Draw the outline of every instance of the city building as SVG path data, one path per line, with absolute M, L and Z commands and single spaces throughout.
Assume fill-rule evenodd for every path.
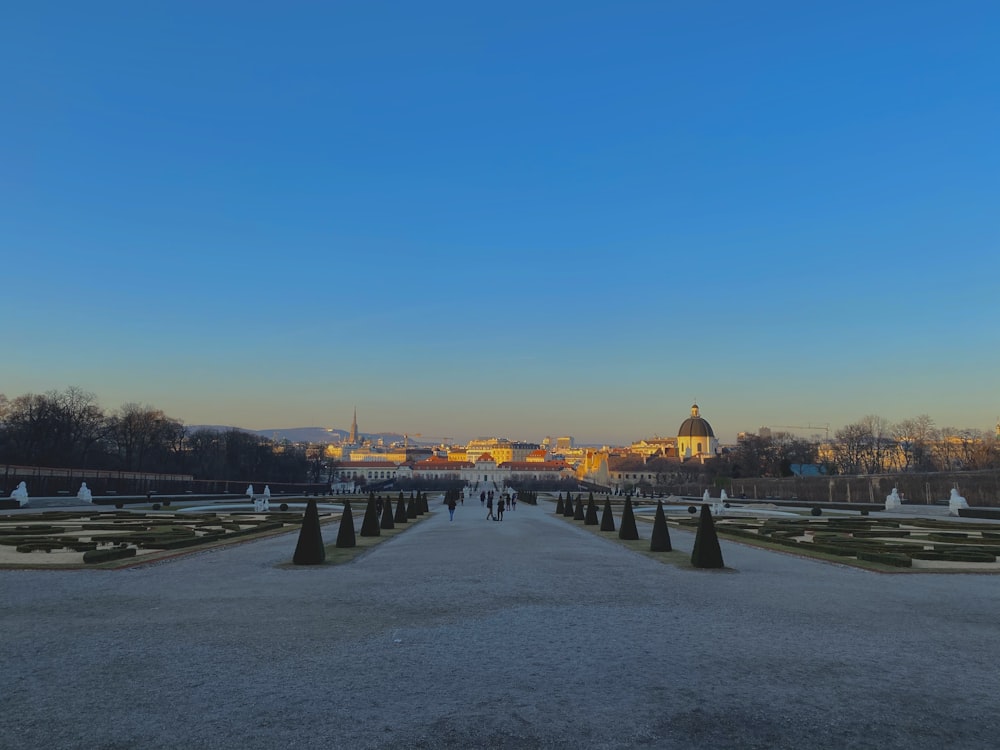
M 579 479 L 620 490 L 624 490 L 640 485 L 655 486 L 680 463 L 688 460 L 705 461 L 718 455 L 721 449 L 711 426 L 700 414 L 699 408 L 697 404 L 691 406 L 691 415 L 680 424 L 676 438 L 665 438 L 657 437 L 633 442 L 627 451 L 621 452 L 606 450 L 586 450 L 576 466 L 576 474 Z
M 513 441 L 503 438 L 474 439 L 466 445 L 466 456 L 467 460 L 475 461 L 480 456 L 488 453 L 499 463 L 514 461 L 526 461 L 529 455 L 540 448 L 540 444 L 517 441 Z
M 684 460 L 694 458 L 703 461 L 708 458 L 715 457 L 719 452 L 719 445 L 711 426 L 700 414 L 698 405 L 694 404 L 691 408 L 691 416 L 682 423 L 678 431 L 677 442 L 677 454 Z

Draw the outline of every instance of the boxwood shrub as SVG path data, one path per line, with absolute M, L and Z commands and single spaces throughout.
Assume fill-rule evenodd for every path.
M 996 555 L 988 552 L 974 551 L 963 549 L 959 550 L 940 551 L 936 550 L 932 551 L 925 550 L 915 551 L 910 555 L 913 559 L 964 562 L 992 563 L 996 561 Z
M 858 551 L 857 558 L 860 560 L 879 563 L 890 566 L 899 567 L 912 567 L 911 557 L 907 554 L 864 551 Z
M 136 556 L 137 549 L 131 547 L 119 548 L 102 549 L 92 550 L 84 553 L 83 558 L 83 563 L 99 563 Z

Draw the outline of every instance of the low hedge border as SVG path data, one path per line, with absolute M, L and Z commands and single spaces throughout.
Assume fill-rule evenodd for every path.
M 911 567 L 913 563 L 909 555 L 898 553 L 887 553 L 859 551 L 856 557 L 860 560 L 882 564 L 895 567 Z
M 91 564 L 107 562 L 136 556 L 137 550 L 133 547 L 117 547 L 115 548 L 93 550 L 84 553 L 82 561 L 86 564 Z

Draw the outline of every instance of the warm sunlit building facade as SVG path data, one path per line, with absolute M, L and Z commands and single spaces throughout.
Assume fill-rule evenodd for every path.
M 698 405 L 694 404 L 691 408 L 691 416 L 682 423 L 678 431 L 677 442 L 677 455 L 683 459 L 695 458 L 702 460 L 716 456 L 719 452 L 719 444 L 709 423 L 700 414 Z
M 504 438 L 489 438 L 469 441 L 466 447 L 466 454 L 467 460 L 476 460 L 479 456 L 488 453 L 499 463 L 514 461 L 525 461 L 530 453 L 541 448 L 540 444 L 517 441 L 511 441 Z

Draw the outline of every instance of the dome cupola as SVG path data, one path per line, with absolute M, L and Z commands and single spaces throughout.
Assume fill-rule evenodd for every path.
M 691 408 L 691 416 L 682 423 L 678 431 L 678 437 L 691 438 L 699 437 L 704 438 L 714 438 L 715 436 L 711 426 L 705 419 L 700 416 L 698 404 L 694 404 Z

